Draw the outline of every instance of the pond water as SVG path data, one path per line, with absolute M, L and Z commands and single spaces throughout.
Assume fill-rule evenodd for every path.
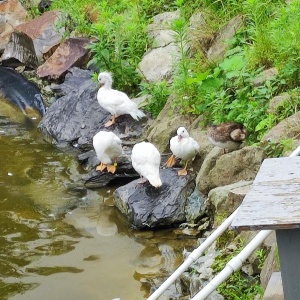
M 0 237 L 0 299 L 85 299 L 90 300 L 99 299 L 108 300 L 119 297 L 123 300 L 146 299 L 149 295 L 151 282 L 158 282 L 160 277 L 169 275 L 181 262 L 183 249 L 195 245 L 197 241 L 188 239 L 178 239 L 172 229 L 155 231 L 134 231 L 113 204 L 113 189 L 89 190 L 78 184 L 80 177 L 83 173 L 73 154 L 54 147 L 43 140 L 36 129 L 39 119 L 29 121 L 16 109 L 3 103 L 2 99 L 0 103 L 0 222 L 1 226 Z

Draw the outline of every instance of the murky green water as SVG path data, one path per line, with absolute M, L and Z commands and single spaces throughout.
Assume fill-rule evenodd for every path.
M 82 170 L 72 155 L 55 148 L 42 140 L 35 128 L 39 120 L 27 123 L 19 112 L 15 110 L 11 116 L 0 103 L 0 260 L 0 299 L 67 299 L 108 300 L 119 297 L 124 300 L 146 299 L 149 294 L 149 281 L 170 273 L 181 260 L 182 249 L 195 241 L 178 240 L 171 230 L 139 232 L 132 230 L 127 222 L 113 206 L 112 189 L 88 190 L 78 184 Z

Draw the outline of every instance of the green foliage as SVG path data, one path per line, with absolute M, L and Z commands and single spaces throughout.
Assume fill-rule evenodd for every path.
M 94 41 L 86 47 L 91 51 L 93 56 L 89 64 L 99 71 L 107 70 L 114 74 L 115 83 L 115 87 L 129 94 L 135 94 L 138 90 L 138 85 L 140 81 L 140 77 L 136 70 L 138 64 L 147 48 L 148 40 L 145 29 L 152 16 L 160 12 L 164 9 L 173 9 L 173 1 L 127 1 L 123 0 L 110 2 L 105 0 L 100 1 L 92 0 L 68 0 L 64 1 L 54 0 L 52 6 L 53 9 L 60 9 L 63 14 L 63 22 L 59 25 L 66 27 L 69 34 L 73 31 L 80 34 L 84 34 L 91 37 Z
M 283 74 L 288 74 L 288 76 L 285 76 L 287 82 L 290 87 L 294 87 L 298 85 L 300 60 L 300 25 L 298 21 L 300 17 L 300 5 L 299 1 L 293 1 L 290 5 L 286 5 L 281 8 L 277 13 L 274 19 L 270 25 L 270 36 L 273 42 L 274 56 L 275 65 L 281 70 L 283 70 Z
M 26 10 L 27 10 L 29 17 L 33 19 L 34 18 L 40 15 L 40 14 L 37 3 L 34 4 L 29 2 L 28 0 L 19 0 L 19 1 Z
M 96 0 L 88 0 L 90 1 L 82 0 L 66 0 L 62 1 L 58 0 L 53 0 L 51 7 L 51 9 L 58 9 L 62 12 L 62 17 L 61 24 L 59 24 L 60 27 L 64 27 L 66 30 L 66 35 L 69 36 L 72 31 L 89 36 L 92 22 L 89 17 L 89 13 L 92 6 L 94 10 L 98 7 Z
M 106 11 L 102 8 L 103 14 L 106 17 L 101 17 L 99 22 L 93 25 L 92 31 L 95 42 L 91 43 L 88 47 L 93 55 L 93 57 L 89 64 L 97 66 L 96 67 L 99 71 L 108 70 L 114 74 L 116 88 L 117 87 L 130 95 L 136 92 L 140 78 L 136 70 L 138 64 L 143 56 L 147 43 L 147 39 L 145 33 L 145 22 L 141 18 L 137 11 L 133 10 L 133 6 L 130 11 L 124 11 L 122 14 L 114 15 L 109 6 Z
M 291 138 L 287 138 L 289 139 L 283 139 L 279 142 L 271 142 L 273 141 L 262 142 L 261 141 L 260 146 L 264 148 L 264 151 L 266 155 L 266 157 L 274 158 L 283 156 L 284 154 L 285 153 L 294 150 L 295 146 L 294 144 L 295 144 L 294 140 Z
M 253 300 L 256 295 L 263 295 L 263 291 L 260 285 L 258 276 L 256 277 L 249 277 L 240 270 L 235 272 L 223 283 L 217 289 L 220 294 L 223 295 L 226 300 Z M 244 243 L 241 239 L 237 245 L 237 249 L 231 253 L 226 253 L 224 252 L 216 258 L 212 266 L 214 272 L 218 273 L 224 269 L 228 261 L 229 261 L 241 251 L 244 245 Z
M 177 91 L 183 90 L 189 101 L 180 103 L 184 111 L 205 116 L 207 122 L 218 123 L 226 121 L 235 121 L 243 123 L 249 131 L 249 141 L 254 142 L 260 139 L 262 135 L 274 125 L 276 119 L 271 115 L 267 113 L 270 98 L 274 96 L 281 83 L 276 78 L 266 81 L 262 86 L 254 86 L 253 81 L 256 74 L 248 72 L 245 65 L 246 57 L 243 49 L 239 46 L 229 51 L 227 56 L 219 65 L 212 69 L 199 73 L 195 73 L 193 77 L 186 78 L 185 81 L 181 81 L 182 88 L 177 87 Z M 185 72 L 181 72 L 181 77 L 185 76 Z
M 165 81 L 160 81 L 162 82 L 149 84 L 150 83 L 142 83 L 142 88 L 143 92 L 139 95 L 147 95 L 147 94 L 151 95 L 151 98 L 148 103 L 145 107 L 145 110 L 151 113 L 153 117 L 157 117 L 167 101 L 169 96 L 170 96 L 170 91 Z
M 263 248 L 261 248 L 256 251 L 256 254 L 259 261 L 258 268 L 261 270 L 264 264 L 267 257 L 268 252 L 267 249 Z

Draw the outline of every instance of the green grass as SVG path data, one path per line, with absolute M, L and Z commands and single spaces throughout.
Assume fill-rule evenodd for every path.
M 263 292 L 258 275 L 254 276 L 249 276 L 245 274 L 242 270 L 238 270 L 232 274 L 229 278 L 218 287 L 217 290 L 226 300 L 253 300 L 256 295 L 260 295 L 262 298 Z M 219 256 L 217 256 L 212 266 L 212 268 L 216 274 L 223 270 L 228 262 L 242 250 L 244 246 L 244 241 L 239 239 L 236 243 L 237 249 L 229 253 L 223 250 Z M 263 248 L 257 251 L 257 255 L 259 262 L 259 266 L 262 267 L 263 263 L 266 258 L 266 252 Z

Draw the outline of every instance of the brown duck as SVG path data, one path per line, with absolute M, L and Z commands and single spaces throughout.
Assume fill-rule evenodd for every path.
M 234 150 L 238 149 L 247 136 L 247 131 L 245 127 L 241 124 L 236 122 L 226 122 L 217 125 L 213 125 L 208 128 L 208 132 L 207 133 L 209 141 L 214 145 L 224 149 L 224 154 L 227 148 L 229 150 Z

